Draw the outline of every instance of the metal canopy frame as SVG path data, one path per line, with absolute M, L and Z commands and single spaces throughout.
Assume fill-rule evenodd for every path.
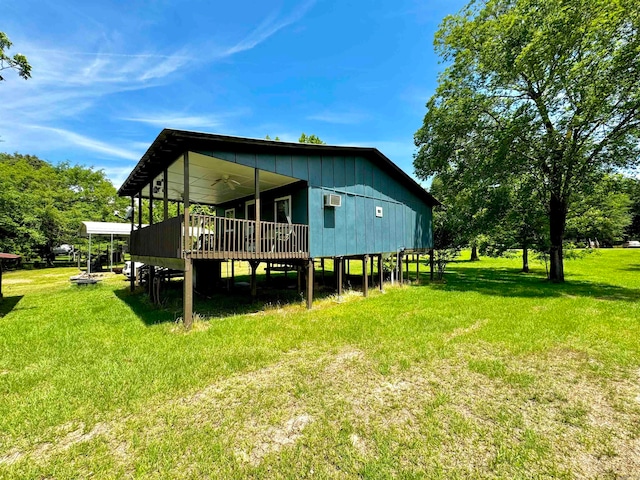
M 106 222 L 102 222 L 82 221 L 79 232 L 79 236 L 88 237 L 89 241 L 87 264 L 87 273 L 91 275 L 91 258 L 92 236 L 95 235 L 106 235 L 110 236 L 110 246 L 109 265 L 110 271 L 113 271 L 113 243 L 114 237 L 129 237 L 131 234 L 132 226 L 128 223 Z

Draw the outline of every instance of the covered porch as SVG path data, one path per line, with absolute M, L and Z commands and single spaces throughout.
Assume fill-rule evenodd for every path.
M 131 197 L 131 215 L 132 233 L 130 239 L 131 260 L 154 266 L 184 270 L 184 320 L 187 327 L 192 319 L 194 261 L 198 264 L 198 277 L 202 275 L 202 269 L 209 265 L 215 276 L 215 264 L 225 260 L 244 260 L 249 262 L 254 273 L 260 262 L 284 262 L 307 265 L 309 257 L 309 237 L 306 201 L 306 183 L 296 178 L 241 164 L 209 154 L 200 153 L 187 147 L 182 153 L 163 165 L 147 162 L 139 164 L 121 189 Z M 148 200 L 148 225 L 143 227 L 143 199 Z M 292 191 L 303 192 L 304 205 L 296 205 L 297 197 Z M 154 277 L 153 266 L 149 275 L 151 290 Z M 130 288 L 134 288 L 135 274 Z M 158 207 L 163 210 L 159 216 Z
M 303 259 L 308 257 L 308 224 L 306 215 L 298 215 L 297 223 L 293 221 L 293 201 L 290 194 L 263 205 L 263 193 L 276 190 L 287 192 L 287 186 L 301 183 L 299 179 L 239 164 L 213 156 L 186 151 L 160 173 L 146 176 L 145 182 L 131 198 L 133 209 L 137 198 L 138 227 L 131 236 L 131 254 L 139 260 L 143 257 L 150 258 L 183 259 L 189 258 L 210 259 L 262 260 L 279 259 Z M 149 226 L 142 227 L 142 198 L 149 200 Z M 162 200 L 163 210 L 162 221 L 154 223 L 154 207 Z M 177 205 L 176 216 L 169 217 L 169 202 Z

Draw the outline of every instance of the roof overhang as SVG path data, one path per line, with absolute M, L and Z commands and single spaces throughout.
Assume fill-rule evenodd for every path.
M 254 153 L 290 155 L 314 155 L 361 156 L 369 159 L 398 180 L 426 203 L 432 206 L 440 205 L 440 202 L 395 164 L 378 150 L 370 147 L 338 146 L 297 143 L 229 136 L 207 133 L 168 129 L 163 129 L 145 153 L 118 191 L 119 196 L 136 196 L 142 194 L 143 197 L 148 197 L 148 185 L 162 176 L 163 172 L 180 159 L 185 152 L 211 151 L 225 151 L 241 153 Z

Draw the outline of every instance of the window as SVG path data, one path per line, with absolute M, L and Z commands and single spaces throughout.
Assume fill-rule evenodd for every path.
M 248 220 L 255 220 L 256 218 L 255 204 L 255 200 L 250 200 L 252 201 L 247 201 L 245 204 L 245 219 Z
M 276 198 L 274 204 L 274 218 L 275 222 L 280 223 L 291 223 L 291 196 L 285 196 L 287 197 Z
M 226 209 L 224 213 L 225 218 L 235 218 L 235 208 L 230 208 L 232 209 Z

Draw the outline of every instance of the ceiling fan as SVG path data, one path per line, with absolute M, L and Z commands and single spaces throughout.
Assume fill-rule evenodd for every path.
M 221 182 L 225 184 L 232 190 L 236 190 L 236 185 L 240 185 L 240 182 L 230 178 L 230 176 L 225 174 L 220 178 L 214 181 L 210 186 L 214 186 Z

